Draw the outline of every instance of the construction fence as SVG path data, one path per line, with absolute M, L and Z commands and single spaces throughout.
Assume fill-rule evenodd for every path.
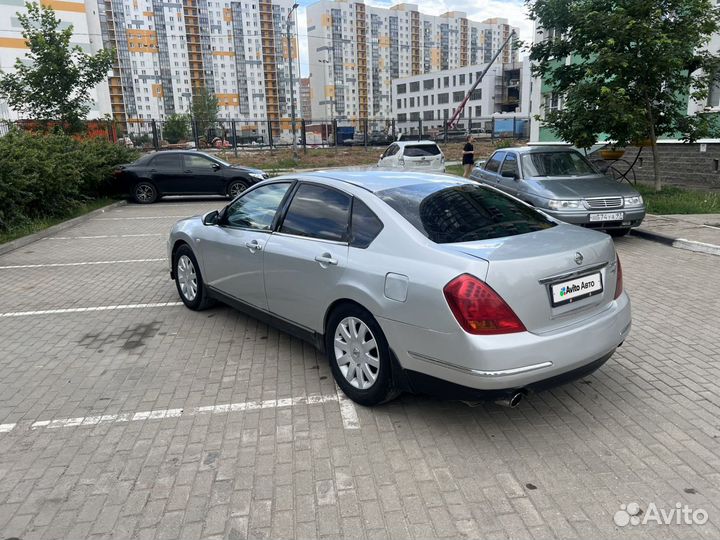
M 212 148 L 229 150 L 274 148 L 296 146 L 302 149 L 344 146 L 385 146 L 398 139 L 427 139 L 442 142 L 462 141 L 469 134 L 477 138 L 501 138 L 528 139 L 529 118 L 509 118 L 463 119 L 450 129 L 445 122 L 429 122 L 421 119 L 371 118 L 348 121 L 344 119 L 316 120 L 300 118 L 293 123 L 290 119 L 256 121 L 240 120 L 219 120 L 213 122 L 189 118 L 178 118 L 171 120 L 134 120 L 123 123 L 112 120 L 91 120 L 86 122 L 86 136 L 104 137 L 111 141 L 148 151 L 152 150 L 189 148 L 206 149 Z M 29 130 L 50 129 L 60 129 L 58 123 L 17 120 L 0 122 L 0 137 L 13 127 Z

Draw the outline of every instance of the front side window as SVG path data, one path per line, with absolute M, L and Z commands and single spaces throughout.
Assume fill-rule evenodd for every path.
M 597 174 L 592 165 L 580 154 L 574 151 L 565 151 L 561 152 L 535 152 L 522 155 L 522 165 L 525 172 L 525 177 L 572 176 L 580 176 Z
M 496 152 L 486 164 L 485 169 L 490 172 L 497 172 L 504 156 L 505 156 L 505 152 Z
M 377 192 L 378 196 L 430 240 L 438 244 L 477 241 L 510 236 L 533 232 L 552 227 L 556 224 L 530 207 L 496 190 L 477 184 L 461 184 L 449 183 L 426 183 L 388 189 Z
M 514 153 L 508 153 L 502 165 L 501 171 L 501 175 L 512 178 L 518 178 L 519 176 L 517 157 Z
M 184 155 L 185 169 L 191 169 L 195 171 L 208 171 L 213 170 L 214 162 L 202 156 L 196 155 Z
M 291 183 L 275 183 L 259 187 L 244 194 L 227 208 L 224 218 L 224 224 L 229 226 L 262 230 L 270 230 L 276 213 Z
M 349 195 L 327 187 L 308 184 L 301 184 L 292 199 L 282 225 L 279 232 L 295 235 L 325 240 L 340 241 L 347 241 L 351 199 Z

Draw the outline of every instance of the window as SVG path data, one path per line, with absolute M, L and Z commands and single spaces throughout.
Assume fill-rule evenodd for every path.
M 357 198 L 353 198 L 350 241 L 350 246 L 364 249 L 368 247 L 371 243 L 383 229 L 383 224 L 377 216 L 361 201 Z
M 434 111 L 430 110 L 423 112 L 423 120 L 430 120 L 428 121 L 434 120 Z
M 402 94 L 406 93 L 407 89 L 407 88 L 406 84 L 398 84 L 397 87 L 397 94 Z
M 181 168 L 181 156 L 177 154 L 167 154 L 165 155 L 159 155 L 154 158 L 150 163 L 151 167 L 158 169 L 169 170 L 176 170 Z
M 517 157 L 514 153 L 508 153 L 502 165 L 501 170 L 501 176 L 512 178 L 517 178 L 519 177 Z
M 406 122 L 407 120 L 407 114 L 405 113 L 401 113 L 397 115 L 397 118 L 398 122 Z
M 453 92 L 453 102 L 461 102 L 464 98 L 465 96 L 465 92 L 461 91 L 457 91 Z
M 260 230 L 270 230 L 275 215 L 291 183 L 273 183 L 248 191 L 227 208 L 223 222 L 229 226 L 255 229 Z
M 411 121 L 415 121 L 420 120 L 420 113 L 418 112 L 411 112 L 410 115 L 410 119 Z
M 410 82 L 409 87 L 410 92 L 419 92 L 420 88 L 420 85 L 419 81 L 415 81 L 417 82 Z
M 445 76 L 443 80 L 445 89 L 446 88 L 449 87 L 449 76 Z
M 443 94 L 438 94 L 438 104 L 445 104 L 449 103 L 449 94 L 447 93 L 441 93 Z
M 475 89 L 471 94 L 469 99 L 472 100 L 480 100 L 482 97 L 482 89 Z
M 212 170 L 215 163 L 208 159 L 202 156 L 198 155 L 187 155 L 187 154 L 183 156 L 185 165 L 185 169 L 191 169 L 195 171 L 208 171 Z
M 528 154 L 522 156 L 522 163 L 524 172 L 526 177 L 551 176 L 583 176 L 597 173 L 593 167 L 582 155 L 575 151 L 560 151 L 558 152 L 535 152 Z
M 343 241 L 347 239 L 351 197 L 339 191 L 321 186 L 309 184 L 301 184 L 293 198 L 283 222 L 280 232 L 290 234 L 326 240 Z
M 533 232 L 555 226 L 554 223 L 535 210 L 495 190 L 476 184 L 457 185 L 456 183 L 431 182 L 378 191 L 377 195 L 431 241 L 441 244 L 446 243 L 478 241 L 494 238 L 506 237 Z
M 415 145 L 409 145 L 405 147 L 404 152 L 404 156 L 409 157 L 427 157 L 436 156 L 441 153 L 440 148 L 435 144 L 417 144 Z
M 394 155 L 398 152 L 399 148 L 400 147 L 396 144 L 391 144 L 382 155 L 382 158 L 388 157 Z
M 434 88 L 434 79 L 428 79 L 423 81 L 423 87 L 425 90 L 429 90 Z
M 504 156 L 506 152 L 500 151 L 501 152 L 496 152 L 486 164 L 484 169 L 491 172 L 497 172 Z
M 461 74 L 460 76 L 459 74 L 459 83 L 460 85 L 464 85 L 465 83 L 465 78 L 466 78 L 465 74 Z

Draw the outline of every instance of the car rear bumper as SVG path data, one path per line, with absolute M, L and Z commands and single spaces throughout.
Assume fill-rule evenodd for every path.
M 542 211 L 559 220 L 572 224 L 588 227 L 605 229 L 635 227 L 639 226 L 642 222 L 646 214 L 645 208 L 629 208 L 611 209 L 604 211 L 600 210 L 586 211 L 555 211 L 543 208 Z M 605 221 L 592 221 L 590 216 L 594 214 L 611 213 L 619 213 L 623 213 L 623 217 L 621 220 Z
M 379 321 L 403 370 L 414 372 L 465 387 L 494 394 L 520 389 L 540 387 L 544 381 L 557 379 L 570 372 L 579 371 L 603 358 L 607 360 L 629 334 L 631 325 L 630 301 L 626 294 L 622 294 L 608 309 L 562 329 L 544 334 L 526 332 L 494 336 L 473 336 L 462 331 L 449 334 L 432 331 L 381 318 Z

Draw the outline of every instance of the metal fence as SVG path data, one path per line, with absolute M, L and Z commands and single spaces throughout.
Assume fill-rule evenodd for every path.
M 212 122 L 183 117 L 167 120 L 133 120 L 123 123 L 112 120 L 90 120 L 85 123 L 86 135 L 106 137 L 108 140 L 147 151 L 178 148 L 217 149 L 232 150 L 289 147 L 295 144 L 301 149 L 344 146 L 385 146 L 397 139 L 429 139 L 441 142 L 450 142 L 462 140 L 469 134 L 479 138 L 505 138 L 528 139 L 529 120 L 525 118 L 478 118 L 461 120 L 453 129 L 449 129 L 446 122 L 432 122 L 391 118 L 368 118 L 355 120 L 335 119 L 324 119 L 318 120 L 299 118 L 293 123 L 289 119 L 239 120 L 220 120 Z M 12 126 L 29 130 L 52 130 L 63 129 L 59 123 L 19 120 L 0 122 L 0 136 L 4 135 Z

